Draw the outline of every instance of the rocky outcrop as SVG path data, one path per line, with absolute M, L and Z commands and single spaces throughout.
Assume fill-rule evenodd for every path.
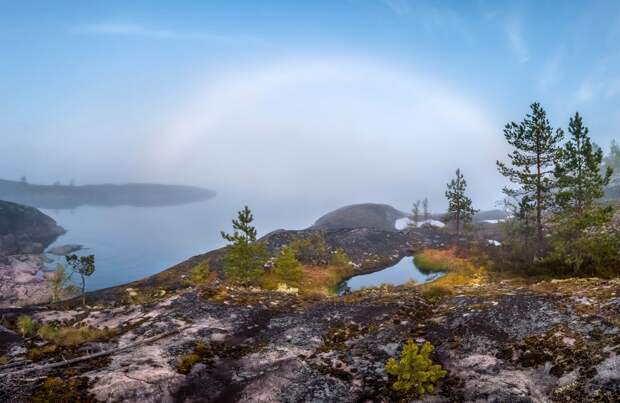
M 318 219 L 312 227 L 314 229 L 332 230 L 337 229 L 366 228 L 372 228 L 387 231 L 396 231 L 395 226 L 395 220 L 406 216 L 406 214 L 388 205 L 384 204 L 364 203 L 366 204 L 357 204 L 343 207 L 326 214 Z
M 23 306 L 49 302 L 52 296 L 49 278 L 52 274 L 46 266 L 46 258 L 42 255 L 12 255 L 14 256 L 5 257 L 3 262 L 0 262 L 0 307 L 4 308 L 6 307 Z
M 65 232 L 53 219 L 34 208 L 6 201 L 0 201 L 0 254 L 5 255 L 38 253 L 42 253 L 48 245 L 52 243 L 58 236 Z
M 51 369 L 22 376 L 18 384 L 0 375 L 0 401 L 26 400 L 41 384 L 38 377 L 48 376 L 84 379 L 90 393 L 99 400 L 112 402 L 217 401 L 321 402 L 396 401 L 401 397 L 392 390 L 384 366 L 389 357 L 397 357 L 407 339 L 436 346 L 431 358 L 449 371 L 447 377 L 439 381 L 434 394 L 423 397 L 427 402 L 481 401 L 497 402 L 612 401 L 618 396 L 618 326 L 620 282 L 594 279 L 572 280 L 525 284 L 513 280 L 459 287 L 452 296 L 429 300 L 414 286 L 368 288 L 344 297 L 319 300 L 283 293 L 228 287 L 198 292 L 194 289 L 163 296 L 146 305 L 125 305 L 63 311 L 41 310 L 33 315 L 37 321 L 118 329 L 113 339 L 82 347 L 82 355 L 124 346 L 136 346 L 112 353 L 106 359 L 88 361 L 67 369 Z M 10 333 L 11 345 L 7 358 L 13 363 L 24 357 L 25 344 Z M 10 324 L 18 312 L 0 312 Z M 44 359 L 51 362 L 63 360 L 61 352 Z M 182 368 L 179 364 L 190 355 L 191 364 Z M 170 336 L 136 345 L 162 334 Z M 27 360 L 16 369 L 29 368 Z

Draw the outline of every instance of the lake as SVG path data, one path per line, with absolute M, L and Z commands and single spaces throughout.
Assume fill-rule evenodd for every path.
M 59 225 L 67 230 L 66 234 L 58 238 L 52 246 L 72 243 L 85 245 L 78 255 L 95 254 L 96 270 L 87 283 L 87 289 L 93 290 L 117 285 L 140 279 L 159 272 L 195 255 L 221 247 L 226 244 L 220 234 L 220 230 L 231 231 L 231 220 L 245 204 L 242 197 L 216 197 L 211 199 L 188 204 L 159 207 L 135 207 L 129 206 L 107 207 L 81 206 L 72 210 L 60 210 L 40 209 L 46 214 L 55 219 Z M 304 219 L 293 219 L 288 211 L 255 201 L 252 205 L 260 235 L 279 228 L 302 228 L 311 224 L 315 217 L 310 214 Z M 56 261 L 65 261 L 62 257 Z
M 444 273 L 432 273 L 426 274 L 420 271 L 415 265 L 413 257 L 405 257 L 394 265 L 376 272 L 354 276 L 345 282 L 340 288 L 340 293 L 352 292 L 367 287 L 377 286 L 382 284 L 401 285 L 413 280 L 417 283 L 426 283 L 439 277 Z
M 73 244 L 84 244 L 84 249 L 76 253 L 81 255 L 94 254 L 96 261 L 96 271 L 87 282 L 87 290 L 94 290 L 131 282 L 159 272 L 191 257 L 223 246 L 227 243 L 221 238 L 220 230 L 230 231 L 232 219 L 249 199 L 241 195 L 218 195 L 214 198 L 189 204 L 155 207 L 119 206 L 115 207 L 81 206 L 74 209 L 56 210 L 40 209 L 68 231 L 52 245 Z M 249 203 L 253 211 L 259 236 L 279 228 L 300 229 L 308 227 L 329 208 L 285 200 L 274 201 L 255 197 Z M 419 282 L 428 281 L 432 277 L 419 272 L 410 258 L 405 258 L 395 265 L 377 272 L 353 277 L 347 283 L 353 290 L 382 283 L 401 284 L 413 279 Z M 63 262 L 65 258 L 55 258 L 55 261 Z

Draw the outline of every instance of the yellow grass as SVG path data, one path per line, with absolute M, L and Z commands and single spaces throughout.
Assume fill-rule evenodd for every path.
M 432 269 L 429 271 L 446 271 L 445 275 L 429 283 L 421 285 L 422 290 L 433 287 L 442 287 L 447 289 L 451 289 L 456 286 L 465 285 L 469 286 L 474 285 L 481 284 L 486 281 L 488 277 L 486 268 L 475 264 L 470 260 L 463 257 L 457 256 L 456 249 L 452 248 L 448 249 L 428 249 L 416 254 L 415 261 L 417 266 L 420 267 L 418 262 L 421 261 Z
M 301 280 L 290 284 L 283 280 L 273 272 L 265 274 L 261 279 L 261 287 L 265 289 L 276 290 L 279 284 L 286 283 L 287 286 L 299 288 L 301 294 L 311 295 L 332 296 L 336 294 L 338 286 L 344 278 L 350 277 L 353 273 L 352 267 L 335 266 L 331 265 L 329 266 L 304 266 Z

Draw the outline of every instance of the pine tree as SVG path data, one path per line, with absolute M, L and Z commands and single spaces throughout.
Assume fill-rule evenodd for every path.
M 602 149 L 593 146 L 589 136 L 588 128 L 583 125 L 582 118 L 577 111 L 574 117 L 570 118 L 568 131 L 570 135 L 568 140 L 560 151 L 555 166 L 555 174 L 557 182 L 556 202 L 562 213 L 581 216 L 583 212 L 591 208 L 595 200 L 603 196 L 605 186 L 609 183 L 612 173 L 612 167 L 608 165 L 605 171 L 601 174 L 601 166 L 603 159 Z
M 413 204 L 411 212 L 411 218 L 412 222 L 409 225 L 410 227 L 415 228 L 417 227 L 418 223 L 420 220 L 420 200 L 416 200 Z
M 455 220 L 457 236 L 460 234 L 461 223 L 467 223 L 471 221 L 477 210 L 473 209 L 471 199 L 465 195 L 467 184 L 461 171 L 457 168 L 456 173 L 456 178 L 451 180 L 447 185 L 447 190 L 445 194 L 449 204 L 448 209 L 448 220 Z
M 297 260 L 294 249 L 289 246 L 283 246 L 275 260 L 274 265 L 274 273 L 279 277 L 290 285 L 299 282 L 303 276 L 303 271 L 301 263 Z
M 224 258 L 224 271 L 227 278 L 232 281 L 240 283 L 245 285 L 254 283 L 263 272 L 264 265 L 268 257 L 267 247 L 256 239 L 257 233 L 255 227 L 251 225 L 253 218 L 251 211 L 246 205 L 244 209 L 238 212 L 238 218 L 232 220 L 233 226 L 233 233 L 229 234 L 222 231 L 221 233 L 222 237 L 230 242 L 229 248 Z
M 430 216 L 428 199 L 429 198 L 425 197 L 422 203 L 423 209 L 423 218 L 425 223 L 428 223 L 429 219 L 430 221 Z
M 605 187 L 609 182 L 612 174 L 611 165 L 602 170 L 603 157 L 602 150 L 593 145 L 580 115 L 576 113 L 569 121 L 569 139 L 560 151 L 555 170 L 557 185 L 556 197 L 558 210 L 553 220 L 554 228 L 552 239 L 553 250 L 550 259 L 555 261 L 559 260 L 571 269 L 573 275 L 588 274 L 596 274 L 602 267 L 614 265 L 613 261 L 617 255 L 620 239 L 612 228 L 606 228 L 613 215 L 613 207 L 598 205 L 595 201 L 603 196 Z
M 531 201 L 535 216 L 536 232 L 538 242 L 537 249 L 542 248 L 543 240 L 543 214 L 553 203 L 552 189 L 554 185 L 554 161 L 558 153 L 559 143 L 563 137 L 563 132 L 560 128 L 554 132 L 550 125 L 543 108 L 537 102 L 530 105 L 531 111 L 521 123 L 510 122 L 504 127 L 504 136 L 507 142 L 514 148 L 512 152 L 508 154 L 509 165 L 503 162 L 497 161 L 497 165 L 499 172 L 517 186 L 517 188 L 504 187 L 504 193 L 508 196 L 520 200 L 524 197 Z

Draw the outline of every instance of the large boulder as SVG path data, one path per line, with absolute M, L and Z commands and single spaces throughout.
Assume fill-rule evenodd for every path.
M 64 233 L 64 229 L 56 224 L 55 220 L 34 208 L 15 203 L 4 201 L 0 201 L 0 255 L 31 254 L 41 253 L 60 235 Z
M 384 204 L 365 203 L 346 206 L 338 209 L 326 214 L 318 219 L 312 227 L 312 229 L 320 229 L 324 230 L 362 228 L 373 228 L 388 231 L 396 231 L 395 224 L 396 220 L 407 215 L 391 206 Z

